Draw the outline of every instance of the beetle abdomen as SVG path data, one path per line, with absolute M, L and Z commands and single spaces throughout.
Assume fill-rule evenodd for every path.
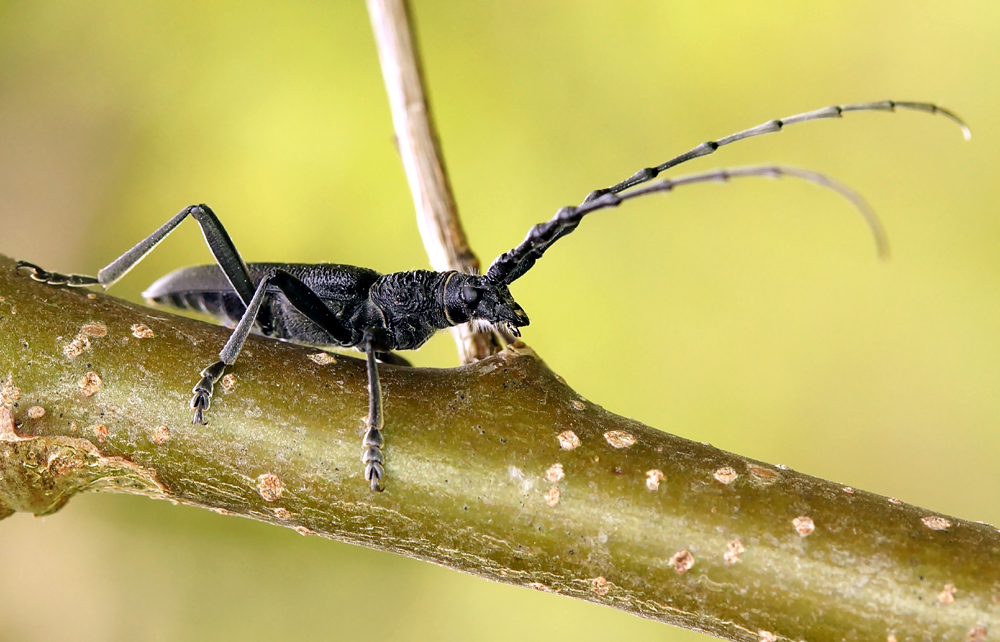
M 143 297 L 152 303 L 205 313 L 232 327 L 236 325 L 246 309 L 242 301 L 232 287 L 218 265 L 205 265 L 178 269 L 156 281 L 143 293 Z M 354 320 L 365 313 L 370 287 L 381 275 L 371 269 L 329 264 L 306 265 L 301 264 L 252 263 L 247 265 L 252 279 L 257 284 L 272 268 L 280 269 L 296 277 L 317 294 L 338 317 Z M 344 345 L 296 310 L 277 288 L 269 288 L 267 296 L 258 313 L 253 332 L 288 341 L 320 346 Z
M 207 292 L 192 292 L 187 292 L 172 293 L 148 299 L 153 303 L 205 313 L 217 319 L 227 326 L 235 326 L 246 309 L 242 302 L 235 293 Z
M 176 270 L 156 281 L 143 293 L 143 297 L 152 303 L 205 313 L 230 326 L 234 326 L 242 316 L 246 308 L 217 265 L 188 267 Z

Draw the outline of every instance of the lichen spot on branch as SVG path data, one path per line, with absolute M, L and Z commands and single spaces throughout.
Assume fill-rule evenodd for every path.
M 107 335 L 107 328 L 103 323 L 97 322 L 84 324 L 81 328 L 80 334 L 85 336 L 101 338 Z
M 735 538 L 727 544 L 727 550 L 723 557 L 726 565 L 733 565 L 740 561 L 740 556 L 746 549 L 742 542 L 739 538 Z
M 21 396 L 21 390 L 14 385 L 12 375 L 9 375 L 7 379 L 0 386 L 0 405 L 10 408 L 12 408 L 14 404 L 18 402 Z
M 692 553 L 686 549 L 683 549 L 676 552 L 669 560 L 670 563 L 678 574 L 684 574 L 693 567 L 695 563 L 695 559 Z
M 728 485 L 735 481 L 740 476 L 731 466 L 724 466 L 717 469 L 713 475 L 716 480 L 724 485 Z
M 658 469 L 653 469 L 646 471 L 646 486 L 648 490 L 653 491 L 658 490 L 660 484 L 665 478 L 664 473 Z
M 806 537 L 813 533 L 815 526 L 814 521 L 810 518 L 806 516 L 798 516 L 792 520 L 793 526 L 798 535 L 802 537 Z
M 951 527 L 951 521 L 945 518 L 938 516 L 928 516 L 921 519 L 922 523 L 929 529 L 937 531 L 944 531 Z
M 571 430 L 567 430 L 558 434 L 557 437 L 560 445 L 560 449 L 568 451 L 571 451 L 580 446 L 581 442 L 580 438 Z
M 755 465 L 748 465 L 748 471 L 755 480 L 764 484 L 769 484 L 773 483 L 779 479 L 780 475 L 776 472 L 767 468 Z
M 166 444 L 169 440 L 171 436 L 169 428 L 165 425 L 161 425 L 156 428 L 154 432 L 153 439 L 154 443 L 161 446 Z
M 333 354 L 326 352 L 316 352 L 308 355 L 308 358 L 315 363 L 322 366 L 336 363 L 336 359 Z
M 261 496 L 265 501 L 272 502 L 281 498 L 283 490 L 283 486 L 279 477 L 272 473 L 266 473 L 258 476 L 258 489 Z
M 82 394 L 86 397 L 90 397 L 97 393 L 98 390 L 102 384 L 102 379 L 97 373 L 90 371 L 79 382 L 79 387 Z
M 155 337 L 155 332 L 147 326 L 143 324 L 133 324 L 130 329 L 133 336 L 138 339 L 146 339 Z
M 630 447 L 636 443 L 636 439 L 634 435 L 625 431 L 615 430 L 604 433 L 604 437 L 608 444 L 617 449 L 622 449 Z
M 104 424 L 100 424 L 92 427 L 91 430 L 97 439 L 99 443 L 104 443 L 109 434 L 109 428 Z
M 968 642 L 987 642 L 987 633 L 985 628 L 981 626 L 976 626 L 967 631 L 967 638 Z

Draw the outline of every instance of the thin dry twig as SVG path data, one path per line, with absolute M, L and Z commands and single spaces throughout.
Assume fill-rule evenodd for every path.
M 399 150 L 415 202 L 418 226 L 433 269 L 440 271 L 454 270 L 475 274 L 479 272 L 479 262 L 469 245 L 458 216 L 427 97 L 411 14 L 406 0 L 367 0 L 390 104 Z M 467 324 L 452 329 L 463 364 L 478 360 L 496 352 L 501 348 L 491 334 L 474 332 Z

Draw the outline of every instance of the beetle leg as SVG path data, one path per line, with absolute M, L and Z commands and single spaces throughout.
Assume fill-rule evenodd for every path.
M 199 424 L 204 423 L 203 412 L 209 408 L 214 385 L 222 375 L 227 366 L 233 365 L 253 327 L 254 323 L 264 301 L 269 285 L 278 288 L 295 308 L 342 343 L 349 343 L 352 334 L 314 292 L 300 280 L 285 271 L 276 268 L 269 271 L 256 287 L 244 313 L 219 355 L 219 360 L 202 371 L 202 378 L 193 390 L 194 396 L 191 401 L 191 406 L 194 410 L 193 423 Z
M 150 252 L 186 218 L 190 215 L 199 223 L 207 245 L 232 286 L 247 306 L 254 291 L 254 286 L 247 267 L 228 234 L 215 214 L 206 204 L 186 206 L 159 228 L 132 248 L 98 272 L 97 279 L 103 287 L 107 288 L 121 278 L 146 256 Z
M 204 413 L 210 406 L 211 397 L 213 393 L 214 385 L 221 377 L 227 364 L 219 360 L 201 371 L 202 378 L 192 391 L 194 395 L 190 403 L 191 407 L 194 409 L 193 424 L 205 424 Z
M 33 264 L 22 261 L 17 262 L 17 269 L 29 269 L 31 278 L 56 286 L 83 287 L 93 285 L 101 285 L 106 289 L 124 276 L 176 228 L 187 216 L 193 216 L 200 226 L 207 245 L 232 286 L 246 306 L 254 292 L 254 285 L 248 269 L 228 234 L 215 214 L 206 204 L 185 207 L 151 234 L 98 272 L 97 277 L 72 274 L 67 275 L 49 272 Z
M 29 275 L 33 280 L 55 286 L 80 287 L 84 287 L 92 285 L 96 285 L 100 282 L 94 277 L 84 275 L 49 272 L 34 264 L 24 261 L 17 261 L 16 266 L 16 271 L 20 272 L 22 268 L 30 270 Z
M 366 355 L 369 397 L 369 411 L 366 421 L 367 430 L 363 440 L 363 448 L 362 460 L 365 465 L 365 477 L 370 483 L 372 491 L 381 492 L 383 488 L 381 481 L 384 476 L 384 458 L 382 453 L 383 439 L 381 431 L 383 424 L 381 389 L 377 367 L 376 353 L 373 347 L 374 336 L 372 330 L 367 329 L 363 338 Z

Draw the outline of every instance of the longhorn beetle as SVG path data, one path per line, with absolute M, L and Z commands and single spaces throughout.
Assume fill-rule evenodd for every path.
M 512 296 L 507 286 L 525 274 L 553 243 L 574 230 L 586 214 L 620 205 L 623 201 L 683 185 L 751 176 L 794 177 L 834 190 L 853 203 L 868 222 L 881 256 L 887 256 L 887 241 L 880 222 L 862 198 L 852 190 L 819 173 L 776 165 L 714 170 L 664 179 L 639 188 L 666 170 L 740 140 L 779 131 L 787 125 L 842 116 L 844 112 L 913 110 L 942 115 L 959 124 L 966 139 L 971 138 L 969 128 L 953 113 L 930 103 L 883 101 L 823 108 L 768 122 L 698 146 L 655 167 L 642 169 L 620 183 L 590 193 L 580 206 L 561 207 L 552 219 L 531 228 L 523 242 L 494 260 L 484 275 L 416 270 L 383 275 L 371 269 L 334 264 L 245 263 L 215 213 L 205 204 L 186 207 L 141 242 L 99 271 L 97 277 L 49 272 L 31 263 L 18 261 L 17 270 L 26 269 L 34 280 L 60 287 L 112 286 L 190 215 L 197 221 L 217 264 L 182 268 L 159 279 L 142 294 L 150 303 L 200 310 L 235 328 L 219 355 L 219 360 L 202 370 L 191 401 L 194 424 L 204 424 L 215 384 L 235 361 L 250 332 L 276 339 L 315 346 L 354 347 L 366 353 L 369 399 L 362 458 L 372 491 L 381 491 L 384 476 L 382 399 L 376 362 L 410 365 L 392 351 L 417 349 L 440 329 L 467 322 L 490 328 L 504 336 L 520 336 L 519 328 L 529 324 L 528 316 Z

